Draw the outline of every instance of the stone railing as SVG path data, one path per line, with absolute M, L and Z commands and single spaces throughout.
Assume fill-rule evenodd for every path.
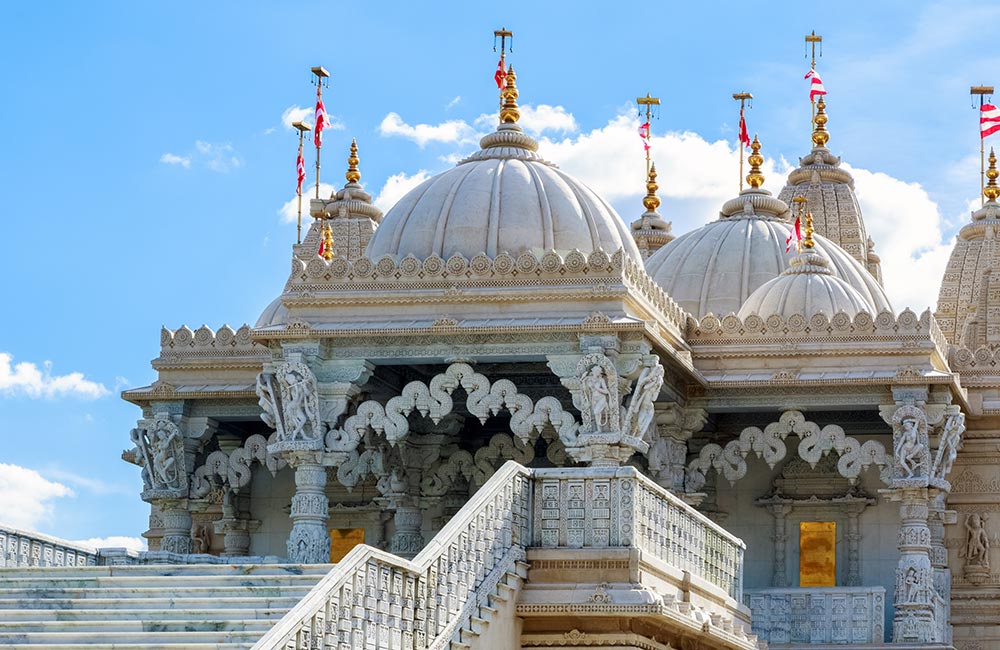
M 219 356 L 233 356 L 237 357 L 252 356 L 267 357 L 270 353 L 266 347 L 251 340 L 250 327 L 245 324 L 235 331 L 227 324 L 214 331 L 205 324 L 193 331 L 185 325 L 173 331 L 161 327 L 161 359 L 170 359 L 190 357 Z
M 99 554 L 97 549 L 34 532 L 26 531 L 0 524 L 0 567 L 52 567 L 93 566 L 99 564 Z
M 371 650 L 440 650 L 448 646 L 459 629 L 467 625 L 479 605 L 526 556 L 528 546 L 551 548 L 637 548 L 719 587 L 739 602 L 742 587 L 743 543 L 632 468 L 544 469 L 530 470 L 508 460 L 412 561 L 363 545 L 356 546 L 316 587 L 254 646 L 254 650 L 300 650 L 316 648 L 365 648 Z
M 884 622 L 885 590 L 881 587 L 829 587 L 825 588 L 787 588 L 747 589 L 743 602 L 752 610 L 752 630 L 759 638 L 772 644 L 800 643 L 807 644 L 879 644 L 884 642 Z

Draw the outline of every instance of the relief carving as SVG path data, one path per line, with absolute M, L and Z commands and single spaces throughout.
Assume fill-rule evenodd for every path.
M 284 362 L 271 372 L 262 371 L 258 376 L 256 389 L 262 411 L 261 419 L 277 432 L 277 442 L 318 442 L 322 440 L 323 433 L 320 423 L 316 379 L 309 367 L 301 361 Z
M 130 432 L 130 436 L 136 447 L 133 453 L 136 460 L 142 469 L 142 476 L 145 491 L 166 491 L 179 492 L 187 490 L 187 475 L 184 463 L 184 444 L 179 428 L 163 413 L 150 420 L 140 421 L 138 426 Z

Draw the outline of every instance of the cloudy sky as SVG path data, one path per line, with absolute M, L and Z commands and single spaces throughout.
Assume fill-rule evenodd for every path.
M 5 89 L 1 103 L 0 192 L 4 207 L 0 260 L 4 309 L 0 331 L 0 521 L 73 539 L 136 538 L 146 527 L 138 470 L 118 459 L 139 411 L 117 397 L 122 388 L 150 384 L 161 327 L 250 324 L 284 284 L 295 233 L 293 198 L 296 136 L 289 123 L 311 112 L 310 66 L 324 65 L 334 74 L 325 101 L 335 125 L 325 136 L 323 182 L 340 186 L 350 139 L 358 138 L 364 183 L 384 210 L 414 185 L 472 151 L 495 119 L 493 29 L 512 28 L 524 127 L 542 141 L 541 153 L 601 192 L 629 222 L 641 212 L 643 162 L 634 97 L 650 92 L 664 101 L 652 128 L 664 213 L 678 235 L 716 218 L 719 205 L 737 192 L 736 91 L 754 92 L 748 123 L 763 141 L 768 189 L 777 193 L 789 168 L 808 150 L 810 128 L 803 35 L 814 29 L 825 37 L 820 67 L 827 88 L 832 148 L 853 172 L 867 224 L 882 258 L 887 289 L 897 308 L 932 306 L 954 235 L 978 200 L 978 117 L 968 95 L 969 85 L 1000 83 L 998 61 L 981 26 L 995 24 L 1000 8 L 977 3 L 904 1 L 867 3 L 864 18 L 820 3 L 651 3 L 613 8 L 605 3 L 506 2 L 487 8 L 458 2 L 418 3 L 314 3 L 310 6 L 260 2 L 84 3 L 5 3 L 0 10 L 0 66 Z

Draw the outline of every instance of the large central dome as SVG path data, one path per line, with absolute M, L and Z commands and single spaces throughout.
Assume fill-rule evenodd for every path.
M 523 132 L 510 115 L 517 108 L 505 105 L 498 130 L 482 139 L 480 151 L 460 162 L 457 166 L 426 181 L 408 193 L 388 212 L 368 245 L 366 256 L 373 260 L 388 254 L 400 258 L 411 254 L 421 260 L 436 255 L 446 259 L 457 252 L 468 258 L 483 252 L 491 258 L 504 251 L 514 256 L 526 251 L 538 253 L 553 250 L 564 255 L 575 248 L 586 254 L 599 249 L 609 253 L 621 249 L 641 263 L 641 257 L 628 229 L 615 210 L 592 190 L 537 155 L 537 143 Z

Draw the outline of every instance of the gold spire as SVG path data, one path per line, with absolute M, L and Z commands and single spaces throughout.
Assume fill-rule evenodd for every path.
M 334 242 L 332 234 L 332 229 L 328 222 L 326 224 L 323 231 L 323 246 L 321 256 L 328 262 L 332 260 L 334 256 L 333 250 Z
M 647 193 L 643 200 L 643 204 L 647 211 L 653 212 L 660 206 L 661 202 L 656 193 L 658 189 L 658 185 L 656 181 L 657 175 L 655 168 L 655 164 L 652 164 L 646 183 Z
M 825 110 L 825 102 L 823 96 L 820 96 L 816 106 L 817 110 L 813 120 L 815 127 L 812 136 L 812 140 L 815 146 L 820 147 L 824 147 L 829 140 L 829 134 L 825 126 L 828 120 Z
M 506 84 L 501 94 L 503 100 L 503 104 L 500 111 L 500 121 L 504 124 L 513 124 L 519 121 L 520 115 L 516 100 L 519 94 L 516 85 L 516 75 L 512 66 L 510 66 L 505 78 Z
M 750 171 L 746 178 L 747 182 L 751 188 L 757 189 L 761 187 L 764 181 L 764 177 L 760 169 L 760 165 L 764 163 L 764 159 L 760 152 L 761 145 L 756 134 L 751 144 L 752 153 L 748 158 L 748 162 L 751 166 Z
M 990 165 L 984 175 L 989 179 L 983 191 L 985 198 L 990 201 L 996 201 L 1000 195 L 1000 187 L 997 182 L 997 178 L 1000 177 L 1000 172 L 997 168 L 997 158 L 992 147 L 990 153 L 988 160 Z
M 813 237 L 814 231 L 813 220 L 813 216 L 811 212 L 808 212 L 805 217 L 804 234 L 804 238 L 802 243 L 802 247 L 808 250 L 813 249 L 815 244 Z
M 348 161 L 348 169 L 345 175 L 346 179 L 349 183 L 359 183 L 361 176 L 358 166 L 359 162 L 356 139 L 352 139 Z

